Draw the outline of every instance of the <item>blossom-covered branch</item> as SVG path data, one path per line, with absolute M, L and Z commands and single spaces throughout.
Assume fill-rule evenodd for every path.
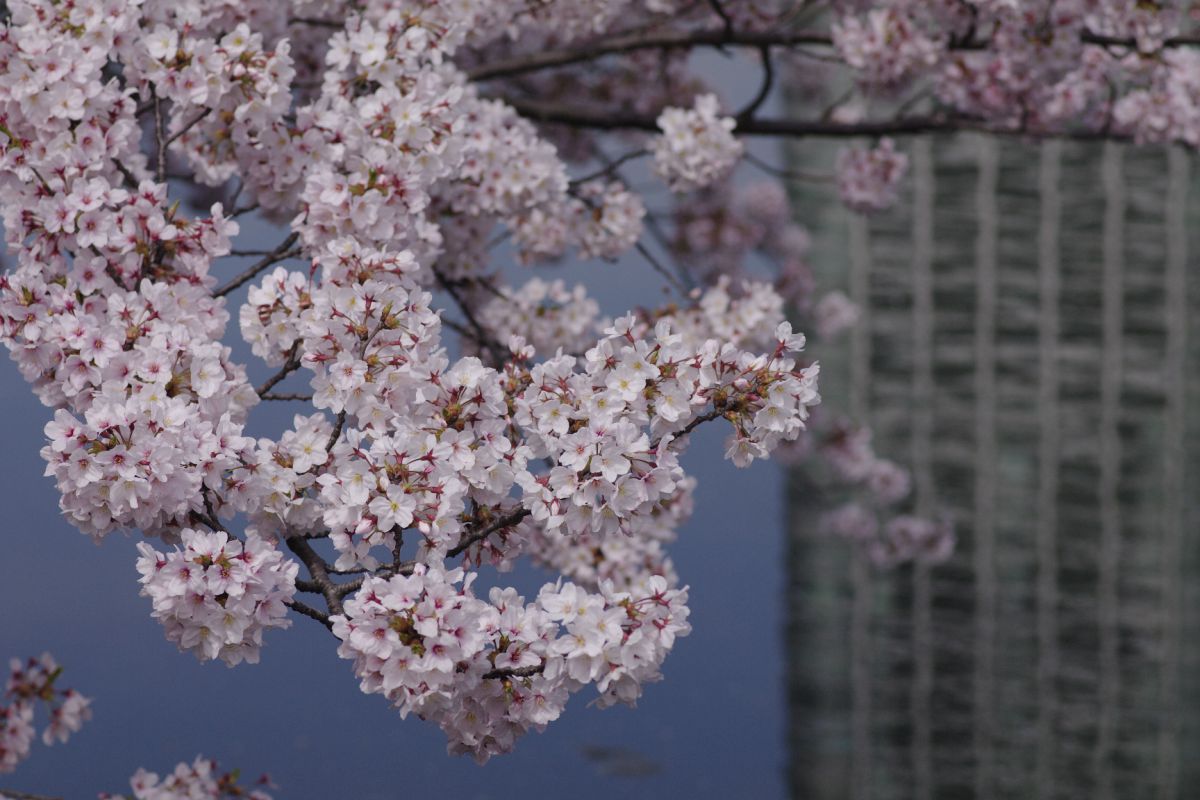
M 853 320 L 844 297 L 817 297 L 806 261 L 808 241 L 778 184 L 736 188 L 747 136 L 866 136 L 836 159 L 838 190 L 852 210 L 872 214 L 895 201 L 908 161 L 887 135 L 963 129 L 1200 143 L 1200 70 L 1176 5 L 1064 0 L 836 3 L 820 33 L 801 27 L 790 1 L 556 0 L 209 2 L 12 0 L 0 33 L 0 214 L 14 266 L 0 277 L 0 337 L 51 416 L 42 453 L 68 521 L 99 542 L 118 530 L 137 530 L 142 591 L 171 643 L 203 660 L 250 664 L 296 613 L 328 625 L 364 690 L 444 729 L 451 749 L 485 760 L 560 716 L 571 693 L 594 691 L 600 704 L 634 703 L 689 626 L 688 593 L 665 550 L 691 512 L 695 484 L 679 460 L 700 423 L 724 426 L 726 458 L 738 465 L 805 448 L 836 461 L 837 448 L 810 445 L 819 370 L 793 320 L 825 337 Z M 678 292 L 667 301 L 603 313 L 584 285 L 512 275 L 560 260 L 608 261 L 635 252 Z M 690 69 L 689 51 L 698 46 L 747 51 L 758 77 L 732 105 Z M 267 398 L 308 404 L 281 435 L 259 436 L 255 408 Z M 953 535 L 912 525 L 885 541 L 908 543 L 907 556 L 937 560 Z M 503 575 L 521 559 L 547 570 L 550 579 L 528 601 Z M 238 333 L 271 376 L 255 387 L 227 341 L 234 306 Z M 814 112 L 796 120 L 765 111 L 785 83 Z M 281 229 L 277 246 L 235 241 L 247 215 Z M 900 481 L 879 458 L 857 483 Z M 221 275 L 233 253 L 260 258 L 237 275 Z M 632 173 L 642 155 L 654 162 L 648 193 Z

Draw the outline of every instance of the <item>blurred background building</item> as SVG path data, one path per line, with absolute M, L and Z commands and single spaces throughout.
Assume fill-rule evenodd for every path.
M 1089 142 L 1030 142 L 964 135 L 904 141 L 911 170 L 893 210 L 867 218 L 844 212 L 830 183 L 795 186 L 801 217 L 813 235 L 819 287 L 844 289 L 863 309 L 862 321 L 838 344 L 820 351 L 824 398 L 874 428 L 878 453 L 912 468 L 915 511 L 948 510 L 956 523 L 959 548 L 945 564 L 879 570 L 850 548 L 821 539 L 814 524 L 822 509 L 816 476 L 792 474 L 788 609 L 789 777 L 793 798 L 868 800 L 952 798 L 1190 798 L 1200 783 L 1200 677 L 1197 673 L 1200 428 L 1200 279 L 1191 268 L 1200 252 L 1200 171 L 1182 151 Z M 807 172 L 829 172 L 837 146 L 805 141 L 791 162 Z

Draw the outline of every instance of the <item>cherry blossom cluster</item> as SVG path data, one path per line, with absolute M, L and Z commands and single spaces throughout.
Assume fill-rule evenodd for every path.
M 838 56 L 860 84 L 864 101 L 882 95 L 906 95 L 912 99 L 932 88 L 938 103 L 924 106 L 1000 128 L 1043 132 L 1116 130 L 1150 142 L 1182 141 L 1194 145 L 1200 138 L 1195 109 L 1200 99 L 1194 90 L 1195 61 L 1192 50 L 1178 45 L 1189 19 L 1182 2 L 1142 3 L 1135 0 L 973 0 L 966 2 L 891 0 L 879 3 L 843 2 L 829 31 Z M 807 70 L 811 61 L 798 61 Z M 839 101 L 841 109 L 853 102 Z
M 737 124 L 733 118 L 720 116 L 719 100 L 714 93 L 697 96 L 693 108 L 666 108 L 658 118 L 658 125 L 662 132 L 649 143 L 655 160 L 655 170 L 675 192 L 680 192 L 703 188 L 728 174 L 743 153 L 743 144 L 732 134 Z
M 778 183 L 763 181 L 736 188 L 727 180 L 705 190 L 685 196 L 676 204 L 671 252 L 710 291 L 727 278 L 729 291 L 738 292 L 739 277 L 742 286 L 765 283 L 753 270 L 756 261 L 764 261 L 773 271 L 772 287 L 784 302 L 801 311 L 809 306 L 814 289 L 812 274 L 807 261 L 810 238 L 803 226 L 793 222 L 793 212 L 786 193 Z M 775 303 L 762 294 L 763 307 L 774 307 Z
M 894 462 L 877 456 L 872 444 L 871 429 L 842 422 L 834 426 L 817 448 L 824 462 L 831 467 L 841 484 L 852 491 L 860 487 L 867 490 L 866 497 L 857 496 L 826 514 L 818 525 L 825 532 L 844 538 L 858 546 L 871 561 L 881 567 L 892 567 L 911 559 L 933 564 L 944 561 L 953 553 L 956 539 L 954 529 L 949 517 L 943 514 L 930 518 L 898 513 L 894 510 L 911 493 L 911 477 L 908 471 Z
M 232 800 L 239 797 L 248 800 L 271 800 L 271 795 L 259 788 L 250 788 L 240 785 L 238 771 L 221 772 L 215 761 L 198 755 L 191 764 L 180 762 L 171 773 L 163 777 L 140 767 L 130 780 L 132 795 L 115 795 L 104 793 L 99 794 L 100 800 Z M 270 779 L 264 775 L 255 782 L 259 786 L 270 786 Z
M 414 713 L 438 723 L 447 734 L 452 751 L 472 753 L 479 762 L 512 749 L 516 739 L 531 729 L 540 730 L 560 715 L 570 694 L 594 683 L 601 705 L 635 702 L 643 684 L 660 678 L 659 667 L 676 638 L 689 632 L 686 589 L 673 589 L 658 575 L 620 592 L 607 582 L 590 592 L 572 583 L 547 584 L 529 605 L 512 589 L 492 589 L 486 601 L 470 592 L 475 575 L 417 565 L 409 575 L 367 579 L 345 606 L 345 614 L 333 617 L 334 632 L 342 641 L 338 654 L 353 661 L 364 692 L 384 694 L 404 715 Z
M 493 298 L 480 308 L 478 315 L 480 322 L 501 341 L 507 341 L 514 336 L 520 336 L 538 352 L 552 353 L 559 349 L 571 353 L 582 353 L 596 341 L 600 312 L 600 305 L 588 296 L 585 285 L 578 284 L 568 290 L 563 280 L 545 281 L 535 277 L 519 287 L 500 289 L 501 296 Z
M 180 535 L 182 547 L 164 555 L 146 543 L 139 543 L 138 569 L 143 595 L 152 599 L 153 615 L 164 627 L 167 638 L 183 650 L 192 651 L 200 660 L 220 659 L 231 667 L 243 661 L 258 663 L 264 630 L 290 627 L 286 605 L 293 597 L 298 564 L 284 558 L 274 546 L 251 533 L 243 543 L 222 531 L 206 532 L 184 528 Z
M 833 42 L 844 63 L 854 70 L 858 79 L 869 86 L 877 88 L 894 88 L 938 62 L 943 47 L 919 23 L 901 7 L 872 8 L 863 15 L 846 15 L 834 22 L 831 28 Z
M 855 544 L 874 565 L 886 569 L 912 560 L 930 565 L 945 562 L 953 553 L 956 539 L 952 523 L 944 517 L 934 519 L 905 514 L 893 516 L 883 521 L 878 512 L 855 502 L 850 502 L 826 513 L 820 520 L 820 527 L 829 534 L 843 538 Z
M 634 701 L 687 626 L 687 595 L 665 550 L 694 507 L 696 484 L 679 463 L 690 432 L 709 421 L 729 425 L 726 456 L 740 466 L 778 452 L 816 454 L 856 497 L 828 518 L 828 527 L 861 543 L 879 564 L 946 558 L 954 538 L 948 523 L 896 513 L 908 493 L 908 472 L 872 452 L 868 433 L 848 427 L 806 435 L 819 375 L 787 313 L 826 339 L 856 322 L 857 309 L 842 293 L 814 294 L 807 235 L 777 182 L 742 186 L 732 173 L 745 152 L 739 136 L 791 129 L 761 112 L 785 61 L 817 74 L 803 85 L 823 101 L 839 62 L 854 88 L 798 132 L 886 131 L 879 104 L 934 128 L 943 122 L 1030 132 L 1111 131 L 1146 141 L 1200 142 L 1200 58 L 1177 38 L 1186 23 L 1180 4 L 1108 0 L 839 0 L 823 28 L 782 0 L 690 4 L 676 0 L 416 0 L 352 5 L 335 0 L 215 2 L 9 0 L 0 30 L 0 215 L 14 266 L 0 276 L 0 338 L 52 416 L 43 455 L 69 522 L 97 539 L 121 528 L 163 540 L 139 543 L 142 586 L 171 641 L 205 659 L 257 661 L 265 628 L 286 627 L 288 607 L 331 627 L 365 688 L 443 727 L 454 750 L 484 759 L 559 716 L 569 694 L 594 684 L 603 704 Z M 536 276 L 505 286 L 508 263 L 646 256 L 649 231 L 673 263 L 653 265 L 684 289 L 666 303 L 610 319 L 582 288 Z M 838 155 L 837 180 L 845 204 L 866 213 L 894 203 L 907 161 L 888 138 Z M 766 78 L 735 117 L 692 69 L 696 49 L 756 50 Z M 164 780 L 141 774 L 133 788 L 143 798 L 233 794 L 203 759 Z M 558 574 L 529 604 L 501 578 L 476 596 L 475 585 L 524 559 Z M 237 302 L 240 335 L 274 374 L 255 390 L 225 340 L 230 302 Z M 252 436 L 251 414 L 260 400 L 310 403 L 279 436 Z M 29 749 L 31 708 L 15 701 L 4 709 L 0 764 Z M 625 168 L 647 154 L 671 191 L 664 211 L 645 201 Z M 274 250 L 233 250 L 240 216 L 289 228 Z M 78 726 L 87 701 L 64 698 L 54 736 Z M 219 286 L 226 258 L 264 256 Z
M 861 309 L 841 290 L 833 290 L 822 295 L 820 300 L 815 303 L 811 311 L 813 329 L 822 341 L 832 340 L 842 332 L 854 326 L 861 316 Z
M 1139 87 L 1130 91 L 1117 101 L 1113 109 L 1113 118 L 1121 130 L 1129 132 L 1140 142 L 1181 141 L 1192 147 L 1200 147 L 1200 54 L 1189 50 L 1177 50 L 1164 53 L 1159 61 L 1146 70 L 1146 77 Z
M 513 224 L 514 237 L 524 261 L 559 258 L 573 245 L 578 247 L 580 257 L 614 259 L 631 248 L 640 237 L 645 210 L 641 198 L 616 182 L 598 183 L 589 181 L 577 188 L 572 195 L 556 202 L 540 204 L 516 218 Z
M 896 150 L 892 139 L 884 137 L 875 148 L 844 148 L 838 153 L 837 164 L 838 189 L 843 202 L 848 208 L 861 213 L 881 211 L 893 205 L 896 200 L 898 185 L 907 171 L 908 163 L 907 155 Z
M 220 36 L 221 25 L 176 27 L 181 20 L 165 19 L 146 31 L 147 35 L 131 47 L 126 62 L 130 79 L 153 83 L 156 100 L 171 100 L 166 132 L 173 140 L 172 149 L 186 157 L 197 182 L 216 187 L 237 174 L 258 201 L 274 209 L 287 203 L 301 176 L 301 158 L 319 155 L 323 144 L 312 130 L 294 137 L 281 118 L 291 105 L 290 85 L 293 75 L 289 43 L 285 38 L 273 48 L 264 47 L 263 35 L 242 22 Z
M 78 732 L 84 722 L 91 718 L 90 700 L 72 689 L 62 689 L 55 685 L 63 670 L 48 652 L 39 657 L 26 660 L 12 659 L 0 711 L 0 774 L 11 772 L 29 755 L 35 735 L 34 721 L 36 707 L 44 707 L 50 719 L 41 733 L 41 741 L 46 745 L 67 741 L 72 733 Z
M 316 483 L 315 467 L 326 462 L 328 444 L 333 428 L 325 415 L 317 413 L 308 416 L 294 415 L 292 428 L 282 433 L 277 440 L 265 437 L 259 440 L 252 451 L 243 451 L 240 464 L 226 474 L 224 500 L 229 510 L 243 513 L 248 519 L 247 533 L 252 532 L 267 540 L 283 539 L 287 534 L 316 534 L 323 530 L 322 521 L 323 510 L 311 495 Z

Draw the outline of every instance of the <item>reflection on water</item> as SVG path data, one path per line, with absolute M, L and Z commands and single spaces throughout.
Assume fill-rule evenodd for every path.
M 1194 272 L 1200 187 L 1194 187 L 1188 157 L 1178 151 L 1085 143 L 1034 144 L 965 137 L 912 140 L 909 194 L 895 211 L 868 220 L 846 218 L 824 195 L 805 198 L 820 264 L 840 265 L 824 282 L 844 286 L 865 310 L 863 327 L 839 348 L 822 352 L 825 402 L 873 425 L 879 453 L 913 467 L 916 511 L 949 508 L 956 522 L 960 549 L 945 565 L 878 572 L 841 544 L 817 538 L 818 488 L 806 474 L 794 475 L 789 609 L 790 781 L 795 798 L 1190 798 L 1200 777 L 1200 688 L 1197 678 L 1197 543 L 1200 416 L 1194 411 L 1200 368 L 1200 283 Z

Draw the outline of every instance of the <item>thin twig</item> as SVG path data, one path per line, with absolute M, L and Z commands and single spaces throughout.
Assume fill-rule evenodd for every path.
M 450 294 L 464 316 L 478 343 L 490 352 L 495 361 L 497 366 L 502 365 L 507 359 L 507 350 L 489 334 L 477 318 L 464 297 L 459 293 L 457 285 L 452 281 L 448 279 L 438 270 L 433 270 L 437 283 Z
M 688 434 L 700 425 L 718 418 L 724 416 L 724 411 L 714 409 L 691 420 L 685 427 L 678 431 L 669 434 L 676 440 Z M 656 451 L 662 442 L 662 436 L 652 442 L 649 448 L 651 452 Z
M 544 671 L 545 666 L 544 662 L 540 665 L 517 668 L 505 668 L 495 669 L 483 674 L 482 679 L 501 679 L 531 677 L 540 674 Z
M 325 449 L 329 453 L 340 437 L 346 420 L 347 412 L 343 409 L 336 416 L 334 427 L 328 440 Z
M 344 28 L 345 21 L 318 19 L 319 18 L 298 17 L 292 17 L 288 19 L 288 24 L 299 24 L 336 29 Z
M 727 45 L 747 47 L 791 47 L 804 44 L 828 45 L 832 42 L 828 33 L 803 31 L 791 33 L 736 31 L 731 36 L 724 28 L 693 31 L 625 35 L 604 39 L 587 46 L 537 52 L 495 62 L 475 68 L 468 73 L 471 80 L 478 81 L 513 76 L 544 69 L 571 65 L 591 61 L 605 56 L 651 49 L 671 50 L 704 47 L 723 47 Z
M 158 183 L 163 183 L 166 178 L 166 143 L 163 130 L 163 121 L 161 109 L 161 101 L 152 85 L 151 90 L 153 102 L 155 136 L 157 155 L 157 170 L 156 174 Z
M 229 215 L 230 218 L 234 218 L 256 210 L 261 206 L 256 202 L 245 207 L 238 209 L 235 206 L 235 210 Z M 241 190 L 239 186 L 239 194 Z
M 624 164 L 632 160 L 649 154 L 649 151 L 645 149 L 639 149 L 625 154 L 607 164 L 602 168 L 594 172 L 578 178 L 571 180 L 569 186 L 573 188 L 597 179 L 611 175 Z
M 112 161 L 114 165 L 121 174 L 127 188 L 134 190 L 138 187 L 139 183 L 137 179 L 132 173 L 120 160 L 113 158 Z
M 730 14 L 726 11 L 719 0 L 708 0 L 709 5 L 717 16 L 722 20 L 724 27 L 724 31 L 726 38 L 733 39 L 735 32 L 734 21 Z
M 764 45 L 759 48 L 763 69 L 763 81 L 757 94 L 747 106 L 735 116 L 738 121 L 751 119 L 768 98 L 773 87 L 775 74 L 770 48 Z
M 532 513 L 528 508 L 519 508 L 501 517 L 485 527 L 465 535 L 457 546 L 446 553 L 448 558 L 457 557 L 472 545 L 503 529 L 513 527 Z
M 260 395 L 260 399 L 266 401 L 295 401 L 308 402 L 313 400 L 313 395 L 309 394 L 291 393 L 275 393 L 269 392 L 264 394 Z
M 266 394 L 276 385 L 301 366 L 301 359 L 299 353 L 301 340 L 297 339 L 289 350 L 287 360 L 282 368 L 259 387 L 256 391 L 260 397 Z
M 1127 136 L 1088 130 L 1060 131 L 1047 131 L 1018 126 L 992 125 L 978 119 L 954 114 L 933 114 L 874 121 L 846 123 L 823 120 L 808 120 L 755 118 L 739 121 L 737 129 L 740 135 L 786 137 L 820 137 L 839 138 L 950 132 L 971 130 L 1009 136 L 1029 136 L 1041 138 L 1063 138 L 1083 140 L 1128 140 Z M 599 130 L 640 130 L 653 132 L 659 130 L 655 116 L 605 109 L 586 109 L 563 104 L 507 97 L 505 101 L 522 115 L 535 121 Z
M 803 46 L 832 47 L 832 36 L 826 31 L 799 30 L 731 31 L 723 26 L 717 29 L 709 28 L 692 31 L 656 31 L 617 35 L 582 46 L 529 53 L 479 66 L 468 72 L 469 78 L 476 81 L 510 77 L 551 68 L 568 66 L 591 61 L 607 56 L 645 50 L 671 50 L 707 47 L 750 47 L 793 48 Z M 1102 46 L 1137 47 L 1134 39 L 1106 36 L 1086 31 L 1081 34 L 1082 43 Z M 968 38 L 949 43 L 949 49 L 955 51 L 979 51 L 990 46 L 990 42 Z M 1163 44 L 1166 49 L 1200 45 L 1200 35 L 1168 37 Z
M 660 274 L 676 291 L 683 295 L 687 295 L 687 290 L 678 279 L 669 272 L 666 268 L 650 251 L 641 241 L 636 241 L 635 246 L 636 250 L 644 257 L 654 270 Z
M 302 248 L 292 248 L 299 237 L 299 232 L 293 232 L 278 246 L 267 255 L 224 286 L 214 292 L 214 297 L 223 297 L 253 279 L 264 270 L 276 263 L 302 254 Z
M 320 622 L 329 629 L 332 630 L 333 625 L 328 615 L 299 601 L 293 600 L 286 603 L 288 607 L 301 614 L 307 616 Z
M 766 162 L 751 153 L 747 152 L 742 156 L 746 161 L 766 173 L 782 179 L 796 181 L 826 183 L 833 182 L 836 178 L 831 174 L 806 173 L 777 167 Z
M 211 112 L 212 108 L 207 108 L 202 111 L 193 119 L 187 123 L 178 131 L 167 138 L 163 146 L 164 151 L 171 144 L 187 132 L 193 127 L 201 121 Z

